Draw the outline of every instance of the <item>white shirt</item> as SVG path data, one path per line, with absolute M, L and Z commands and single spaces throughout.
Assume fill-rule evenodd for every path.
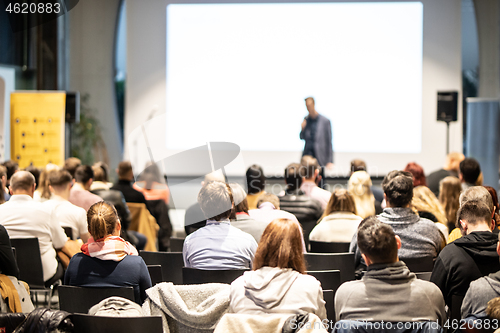
M 81 235 L 88 233 L 87 216 L 85 209 L 74 205 L 60 196 L 53 194 L 51 199 L 43 203 L 43 206 L 47 208 L 48 211 L 54 214 L 61 227 L 70 227 L 73 232 L 73 238 L 75 239 L 80 238 Z
M 332 193 L 317 186 L 314 182 L 306 181 L 304 182 L 303 182 L 300 188 L 306 195 L 310 197 L 319 201 L 324 211 L 330 199 Z
M 65 245 L 67 238 L 63 230 L 55 218 L 45 209 L 41 203 L 34 201 L 29 195 L 21 194 L 11 196 L 10 200 L 0 206 L 0 222 L 6 229 L 10 238 L 38 238 L 42 262 L 44 282 L 48 280 L 56 273 L 58 263 L 56 259 L 56 253 L 55 248 L 60 249 Z
M 321 220 L 312 230 L 309 235 L 309 239 L 313 241 L 328 242 L 345 242 L 350 243 L 357 230 L 359 224 L 362 220 L 362 218 L 350 212 L 333 212 Z

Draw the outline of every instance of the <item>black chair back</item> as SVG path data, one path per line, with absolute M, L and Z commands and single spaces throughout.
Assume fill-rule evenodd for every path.
M 430 279 L 432 272 L 419 272 L 415 273 L 415 274 L 418 280 L 419 279 L 427 281 L 430 281 Z
M 204 270 L 192 268 L 182 267 L 183 280 L 183 284 L 193 284 L 216 283 L 225 283 L 230 284 L 237 278 L 242 275 L 246 271 L 249 269 L 222 270 Z
M 180 285 L 183 284 L 182 268 L 184 264 L 182 252 L 160 252 L 140 251 L 140 255 L 143 259 L 147 265 L 161 265 L 162 282 L 171 282 L 176 285 Z
M 399 260 L 404 262 L 411 272 L 430 272 L 433 270 L 434 264 L 434 257 L 430 256 L 425 256 L 427 257 L 413 258 L 407 257 L 409 258 L 400 257 Z
M 73 237 L 73 229 L 70 227 L 63 227 L 65 233 L 71 240 L 75 239 Z
M 306 253 L 304 254 L 308 271 L 335 270 L 340 270 L 341 283 L 355 279 L 354 270 L 355 270 L 354 263 L 354 253 Z
M 307 274 L 310 275 L 314 276 L 321 284 L 323 290 L 333 290 L 335 293 L 338 288 L 339 288 L 341 284 L 340 275 L 340 270 L 325 270 L 321 271 L 307 271 Z
M 20 274 L 19 280 L 27 282 L 31 289 L 45 289 L 43 274 L 43 270 L 39 245 L 38 238 L 10 238 L 11 244 L 16 250 L 16 258 Z
M 330 323 L 335 323 L 336 321 L 336 317 L 334 304 L 334 300 L 335 292 L 332 290 L 325 290 L 324 288 L 323 293 L 323 298 L 325 302 L 325 306 L 327 311 L 327 317 Z M 333 328 L 333 325 L 329 325 L 328 324 L 329 328 L 330 333 Z
M 74 325 L 74 333 L 121 333 L 125 332 L 132 333 L 141 333 L 145 332 L 152 333 L 162 333 L 163 331 L 161 317 L 156 316 L 138 317 L 114 317 L 94 316 L 83 314 L 72 314 L 71 319 Z
M 309 241 L 310 245 L 310 252 L 315 253 L 345 253 L 349 252 L 350 243 L 346 242 L 327 242 L 313 241 Z
M 182 252 L 183 250 L 183 246 L 185 238 L 171 237 L 170 240 L 170 251 L 173 252 Z
M 133 287 L 112 287 L 108 288 L 88 287 L 64 286 L 58 286 L 59 301 L 60 309 L 72 313 L 88 313 L 89 309 L 96 304 L 109 297 L 116 296 L 125 298 L 135 302 L 135 299 Z
M 147 265 L 147 266 L 151 280 L 153 286 L 159 283 L 163 282 L 162 272 L 162 268 L 161 265 Z

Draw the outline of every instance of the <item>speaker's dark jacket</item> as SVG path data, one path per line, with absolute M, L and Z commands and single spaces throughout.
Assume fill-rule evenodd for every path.
M 317 159 L 320 166 L 326 166 L 327 163 L 333 163 L 332 131 L 331 123 L 329 119 L 319 114 L 317 117 L 316 133 L 314 138 L 314 144 L 315 158 Z M 300 133 L 300 139 L 304 141 L 308 137 L 307 132 L 311 130 L 309 126 L 307 125 Z M 310 117 L 306 117 L 307 120 Z

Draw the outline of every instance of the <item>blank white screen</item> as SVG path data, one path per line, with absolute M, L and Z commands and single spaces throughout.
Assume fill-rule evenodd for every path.
M 306 3 L 260 4 L 172 4 L 167 6 L 167 67 L 166 143 L 168 149 L 188 149 L 213 141 L 229 141 L 237 144 L 245 151 L 301 151 L 304 143 L 299 139 L 300 125 L 307 113 L 304 102 L 304 97 L 313 96 L 316 101 L 316 109 L 332 121 L 334 152 L 419 153 L 421 149 L 422 33 L 423 8 L 420 2 L 399 3 Z

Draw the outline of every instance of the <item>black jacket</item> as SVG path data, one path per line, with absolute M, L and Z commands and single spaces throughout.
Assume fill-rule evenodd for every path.
M 112 186 L 111 189 L 121 191 L 124 197 L 126 202 L 137 203 L 142 203 L 146 204 L 146 200 L 143 194 L 135 189 L 133 188 L 132 183 L 126 180 L 120 180 Z
M 465 296 L 471 282 L 477 279 L 500 270 L 499 257 L 496 250 L 498 239 L 498 235 L 487 231 L 478 231 L 462 237 L 447 245 L 440 253 L 436 260 L 430 281 L 436 284 L 442 291 L 446 304 L 450 306 L 452 295 Z
M 299 189 L 297 189 L 292 191 L 286 190 L 284 196 L 280 197 L 280 209 L 291 213 L 295 215 L 301 224 L 304 231 L 304 237 L 307 246 L 309 239 L 309 234 L 323 214 L 323 210 L 321 206 L 320 202 L 307 196 L 306 194 Z

